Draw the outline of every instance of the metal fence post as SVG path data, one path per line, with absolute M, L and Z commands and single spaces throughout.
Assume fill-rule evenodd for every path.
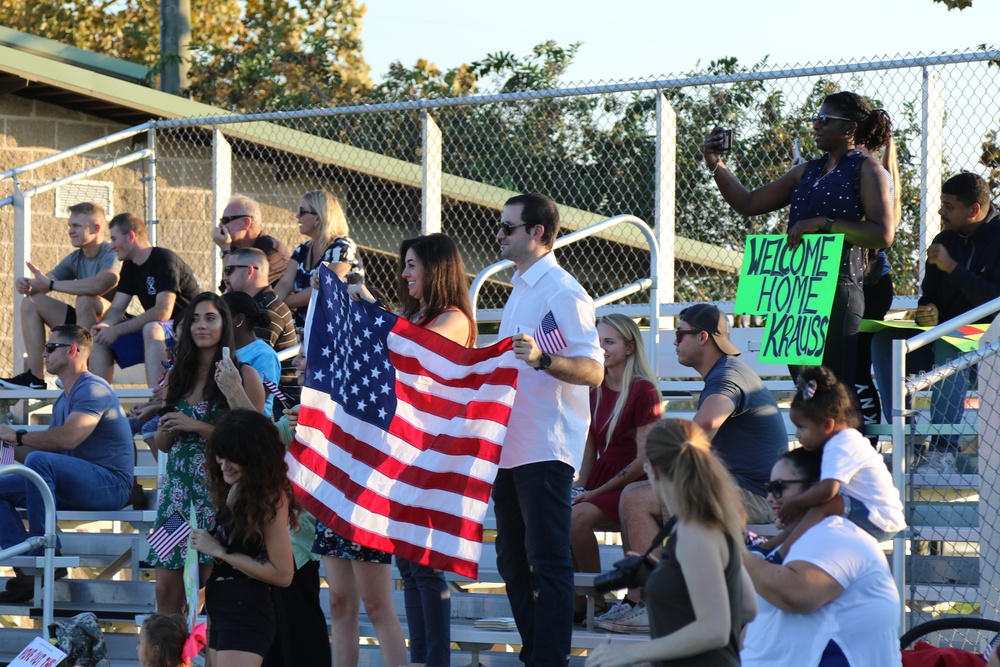
M 217 128 L 212 132 L 212 209 L 213 213 L 212 224 L 216 225 L 232 195 L 233 184 L 232 153 L 232 148 L 222 131 Z M 211 262 L 213 279 L 212 286 L 219 285 L 222 275 L 224 263 L 219 252 L 211 252 L 212 258 Z
M 13 271 L 15 280 L 26 276 L 27 268 L 26 264 L 31 260 L 31 197 L 24 194 L 15 175 L 14 180 L 13 204 L 14 208 L 14 262 Z M 14 290 L 13 317 L 13 374 L 16 375 L 23 370 L 22 365 L 26 348 L 22 333 L 21 301 L 26 297 Z
M 677 118 L 676 113 L 663 93 L 657 93 L 656 104 L 656 173 L 654 203 L 654 224 L 658 240 L 660 256 L 655 276 L 660 304 L 674 302 L 674 279 L 676 220 L 676 182 Z M 658 329 L 658 322 L 651 322 L 651 327 Z
M 980 388 L 980 403 L 978 417 L 978 469 L 980 481 L 979 494 L 979 585 L 978 592 L 980 611 L 984 618 L 1000 620 L 1000 612 L 996 604 L 997 592 L 1000 588 L 1000 516 L 1000 490 L 994 482 L 995 476 L 1000 469 L 1000 440 L 997 436 L 1000 431 L 1000 404 L 995 400 L 997 396 L 996 390 L 1000 385 L 1000 359 L 994 354 L 980 361 L 978 369 L 978 384 Z M 986 344 L 1000 342 L 1000 324 L 995 320 L 979 341 L 980 349 Z M 983 400 L 984 390 L 988 390 L 994 400 Z
M 421 234 L 428 234 L 440 232 L 442 228 L 442 134 L 440 128 L 432 116 L 426 111 L 422 111 L 422 147 L 421 164 L 422 168 L 421 223 Z
M 910 454 L 906 441 L 905 416 L 907 412 L 905 400 L 906 340 L 893 340 L 892 345 L 892 384 L 890 388 L 893 408 L 892 419 L 892 470 L 893 482 L 905 504 L 905 493 L 907 465 Z M 901 634 L 906 625 L 906 579 L 905 575 L 906 559 L 905 538 L 901 534 L 893 540 L 892 571 L 901 603 L 898 630 L 897 634 Z
M 156 126 L 149 128 L 148 137 L 149 148 L 152 154 L 147 160 L 148 168 L 148 182 L 147 186 L 149 211 L 148 212 L 148 235 L 151 245 L 155 246 L 157 241 L 157 232 L 159 221 L 156 194 L 157 163 L 156 146 Z
M 921 180 L 919 257 L 926 257 L 926 249 L 940 230 L 939 211 L 944 148 L 943 143 L 943 119 L 945 108 L 941 89 L 937 76 L 927 66 L 922 71 L 921 143 L 920 176 Z M 923 280 L 925 263 L 919 262 L 919 281 Z

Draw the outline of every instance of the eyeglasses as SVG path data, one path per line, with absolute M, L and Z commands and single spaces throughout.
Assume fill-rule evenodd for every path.
M 822 113 L 817 115 L 812 116 L 811 120 L 813 124 L 816 124 L 821 126 L 825 126 L 829 120 L 840 120 L 852 122 L 852 119 L 840 116 L 830 114 Z
M 680 342 L 685 335 L 696 335 L 704 332 L 704 330 L 698 329 L 676 329 L 675 332 L 675 337 L 676 341 Z
M 774 480 L 767 483 L 764 486 L 765 493 L 769 493 L 776 499 L 781 499 L 784 491 L 787 485 L 795 483 L 804 484 L 809 484 L 811 480 L 796 479 L 792 480 Z
M 297 217 L 300 217 L 306 215 L 316 215 L 316 211 L 307 210 L 300 207 L 298 210 Z
M 46 351 L 50 354 L 54 352 L 58 349 L 64 347 L 73 347 L 75 344 L 57 343 L 46 343 L 44 347 Z
M 240 215 L 224 216 L 220 217 L 219 220 L 220 224 L 225 225 L 231 222 L 240 218 L 247 217 L 252 217 L 245 214 L 238 214 Z
M 524 223 L 512 225 L 506 222 L 499 223 L 499 230 L 502 231 L 505 236 L 509 236 L 512 234 L 513 230 L 522 227 L 526 227 L 528 223 Z
M 228 276 L 232 274 L 236 269 L 243 268 L 247 268 L 252 265 L 238 265 L 232 264 L 224 267 L 224 275 Z

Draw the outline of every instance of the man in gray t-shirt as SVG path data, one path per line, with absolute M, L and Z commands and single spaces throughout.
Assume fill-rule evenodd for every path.
M 27 371 L 8 378 L 0 378 L 0 385 L 11 388 L 45 389 L 42 349 L 46 338 L 46 329 L 62 324 L 77 324 L 89 330 L 95 324 L 100 321 L 109 307 L 117 286 L 121 264 L 107 242 L 103 240 L 107 223 L 104 209 L 99 204 L 84 202 L 69 207 L 68 235 L 74 250 L 46 274 L 29 262 L 27 266 L 32 275 L 15 280 L 15 289 L 24 296 L 21 302 L 21 331 L 27 354 Z M 48 294 L 60 292 L 74 297 L 73 306 Z

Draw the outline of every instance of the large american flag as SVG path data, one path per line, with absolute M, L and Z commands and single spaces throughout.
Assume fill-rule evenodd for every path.
M 301 503 L 321 521 L 346 539 L 429 566 L 476 578 L 481 547 L 484 518 L 515 393 L 518 371 L 509 338 L 484 349 L 467 349 L 372 304 L 350 300 L 344 284 L 323 267 L 320 288 L 314 295 L 307 324 L 307 370 L 295 441 L 288 451 L 289 474 Z

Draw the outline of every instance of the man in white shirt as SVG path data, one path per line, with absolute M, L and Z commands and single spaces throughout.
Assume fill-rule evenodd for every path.
M 519 367 L 518 388 L 493 490 L 497 527 L 497 566 L 504 581 L 523 646 L 520 657 L 524 665 L 566 665 L 570 652 L 574 595 L 570 539 L 572 479 L 580 465 L 590 419 L 589 388 L 600 384 L 604 376 L 603 353 L 598 342 L 593 301 L 576 280 L 557 264 L 551 249 L 560 225 L 555 202 L 541 194 L 515 196 L 505 203 L 497 236 L 503 257 L 516 265 L 511 295 L 505 307 L 499 329 L 500 338 L 512 336 L 515 356 L 525 363 Z

